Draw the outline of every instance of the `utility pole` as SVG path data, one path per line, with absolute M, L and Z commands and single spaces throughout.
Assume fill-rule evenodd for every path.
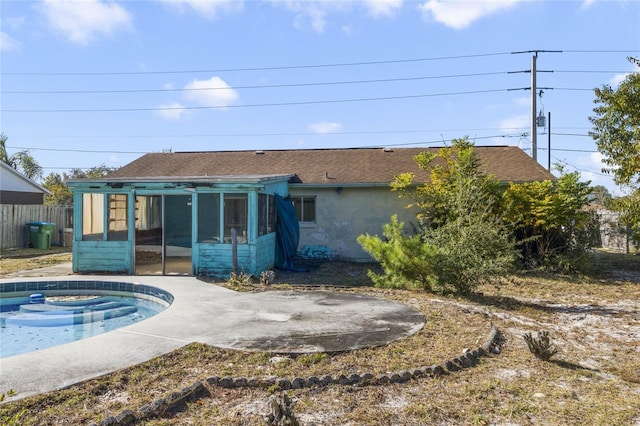
M 537 116 L 537 109 L 536 98 L 537 94 L 536 79 L 537 75 L 536 64 L 538 51 L 536 51 L 532 57 L 531 62 L 531 84 L 530 88 L 531 94 L 531 140 L 532 158 L 537 162 L 537 124 L 536 120 Z
M 531 133 L 531 142 L 532 158 L 537 161 L 537 107 L 536 98 L 538 89 L 536 80 L 538 72 L 553 72 L 551 71 L 537 71 L 537 57 L 538 53 L 562 53 L 561 50 L 532 50 L 526 51 L 511 52 L 512 54 L 533 53 L 531 61 L 531 67 L 529 71 L 520 71 L 523 72 L 531 72 L 531 84 L 529 88 L 515 89 L 516 90 L 531 90 L 531 121 L 530 125 Z M 552 88 L 544 87 L 546 88 L 540 88 L 547 90 Z

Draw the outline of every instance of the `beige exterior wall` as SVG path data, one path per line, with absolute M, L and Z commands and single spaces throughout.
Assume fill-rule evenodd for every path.
M 389 223 L 392 215 L 397 214 L 400 221 L 405 222 L 405 230 L 410 231 L 409 222 L 415 222 L 415 214 L 405 208 L 409 200 L 399 199 L 397 193 L 391 191 L 389 187 L 349 188 L 351 187 L 321 189 L 290 186 L 289 190 L 291 197 L 302 196 L 316 196 L 316 224 L 300 223 L 300 242 L 298 250 L 304 254 L 321 257 L 325 254 L 338 259 L 366 262 L 373 259 L 363 250 L 357 241 L 357 237 L 362 234 L 381 235 L 383 224 Z

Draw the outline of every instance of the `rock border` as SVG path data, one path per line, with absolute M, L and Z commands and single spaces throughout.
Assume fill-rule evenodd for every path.
M 173 411 L 188 401 L 195 400 L 200 396 L 207 394 L 210 387 L 235 388 L 255 388 L 270 389 L 280 391 L 313 387 L 323 387 L 331 385 L 356 386 L 380 386 L 397 383 L 404 383 L 410 380 L 426 377 L 437 377 L 442 376 L 475 366 L 481 357 L 500 353 L 500 332 L 497 327 L 492 326 L 492 330 L 482 345 L 472 350 L 467 350 L 463 355 L 449 359 L 442 363 L 397 372 L 374 375 L 370 373 L 345 375 L 341 374 L 334 376 L 328 375 L 289 379 L 275 377 L 259 378 L 239 378 L 211 376 L 203 382 L 199 381 L 190 386 L 141 407 L 136 412 L 126 409 L 116 416 L 110 416 L 93 426 L 124 426 L 162 416 L 165 413 Z

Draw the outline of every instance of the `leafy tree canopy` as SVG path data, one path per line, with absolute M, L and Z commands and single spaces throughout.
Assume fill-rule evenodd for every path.
M 588 133 L 593 137 L 600 152 L 604 155 L 603 161 L 608 167 L 604 171 L 612 172 L 616 183 L 620 184 L 636 186 L 640 184 L 640 73 L 636 72 L 628 75 L 618 88 L 614 89 L 608 85 L 595 89 L 596 98 L 593 102 L 597 105 L 593 110 L 595 115 L 589 118 L 594 128 Z
M 116 169 L 101 165 L 86 170 L 78 169 L 72 169 L 69 174 L 65 173 L 61 175 L 57 173 L 52 173 L 45 178 L 43 185 L 52 193 L 45 198 L 45 204 L 50 205 L 66 205 L 71 206 L 73 203 L 73 197 L 72 193 L 65 182 L 68 179 L 91 178 L 95 179 L 104 177 Z
M 467 138 L 453 140 L 452 146 L 440 149 L 437 154 L 424 152 L 415 157 L 417 164 L 430 175 L 429 181 L 420 185 L 414 185 L 414 174 L 407 173 L 398 175 L 392 185 L 392 189 L 400 192 L 401 197 L 413 199 L 410 207 L 418 207 L 416 234 L 407 236 L 403 230 L 403 223 L 394 215 L 383 230 L 384 239 L 366 234 L 358 238 L 359 244 L 381 264 L 385 274 L 369 274 L 376 286 L 419 288 L 436 293 L 470 294 L 481 283 L 494 282 L 509 271 L 513 265 L 517 254 L 509 231 L 494 211 L 499 204 L 497 180 L 482 173 L 473 146 Z

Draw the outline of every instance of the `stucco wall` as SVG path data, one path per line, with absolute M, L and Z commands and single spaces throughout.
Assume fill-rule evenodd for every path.
M 409 203 L 407 199 L 399 199 L 397 193 L 391 192 L 389 187 L 327 189 L 290 187 L 290 196 L 316 196 L 316 224 L 300 224 L 300 237 L 299 252 L 304 255 L 321 257 L 325 256 L 354 261 L 372 261 L 371 257 L 363 250 L 356 240 L 358 236 L 365 233 L 381 235 L 383 224 L 389 223 L 392 214 L 398 214 L 399 219 L 409 226 L 409 222 L 413 222 L 416 216 L 404 207 Z

